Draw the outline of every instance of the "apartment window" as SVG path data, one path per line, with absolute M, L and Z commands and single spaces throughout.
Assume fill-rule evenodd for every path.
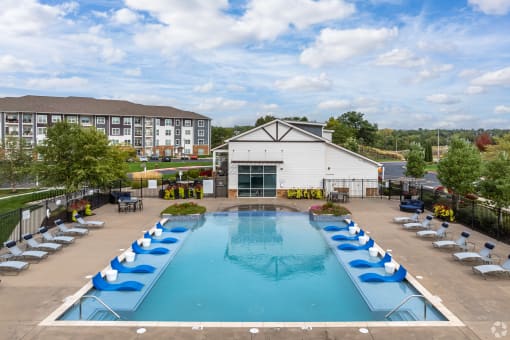
M 92 125 L 91 120 L 91 118 L 87 116 L 81 116 L 80 119 L 80 123 L 83 125 Z
M 172 124 L 172 119 L 165 119 L 165 126 L 171 126 Z
M 33 131 L 31 126 L 24 126 L 23 129 L 23 134 L 24 136 L 28 136 L 32 135 Z
M 159 141 L 157 138 L 155 141 L 155 146 L 159 146 Z
M 205 125 L 205 124 L 204 120 L 198 120 L 198 127 L 204 127 Z
M 7 114 L 6 117 L 6 123 L 19 123 L 18 115 L 16 114 Z
M 146 136 L 150 136 L 152 135 L 152 131 L 153 131 L 151 127 L 149 127 L 147 128 L 146 126 L 145 130 L 145 134 Z
M 205 133 L 205 131 L 203 130 L 198 130 L 198 136 L 200 137 L 204 137 Z
M 134 124 L 137 125 L 142 125 L 142 118 L 140 117 L 135 117 L 134 120 Z
M 104 125 L 105 123 L 105 117 L 96 117 L 96 124 L 99 125 Z
M 205 144 L 204 139 L 198 139 L 198 145 L 204 145 Z
M 96 128 L 96 130 L 104 134 L 106 134 L 106 132 L 105 128 Z
M 61 121 L 62 119 L 61 115 L 52 115 L 52 118 L 51 116 L 52 123 L 56 123 Z
M 19 130 L 17 126 L 7 126 L 5 130 L 6 131 L 6 135 L 17 136 L 19 134 Z
M 37 130 L 37 134 L 40 135 L 46 135 L 47 128 L 45 127 L 39 127 Z
M 185 155 L 186 154 L 191 154 L 191 149 L 187 148 L 184 150 Z
M 121 121 L 120 117 L 112 117 L 111 119 L 111 123 L 114 124 L 118 125 L 119 123 L 120 125 Z
M 140 127 L 135 127 L 135 128 L 134 132 L 135 136 L 142 136 L 142 128 Z
M 161 118 L 160 120 L 159 118 L 155 120 L 156 126 L 160 126 L 161 124 Z
M 132 118 L 130 117 L 124 117 L 123 120 L 124 125 L 132 125 Z
M 39 114 L 37 116 L 37 122 L 43 124 L 47 124 L 47 115 L 43 115 Z
M 67 122 L 72 123 L 77 123 L 78 121 L 78 120 L 76 116 L 67 116 L 66 118 Z
M 142 142 L 141 138 L 135 138 L 134 143 L 135 146 L 140 147 L 142 146 Z
M 186 120 L 188 119 L 184 120 L 184 126 L 189 127 L 193 126 L 192 125 L 192 121 L 190 120 Z
M 112 139 L 111 141 L 112 145 L 116 145 L 120 143 L 119 142 L 117 139 Z
M 153 120 L 152 118 L 145 118 L 145 125 L 148 126 L 152 126 Z
M 171 136 L 172 135 L 171 132 L 173 131 L 169 130 L 165 130 L 165 135 L 167 136 Z
M 172 143 L 171 139 L 166 139 L 165 141 L 165 145 L 169 146 L 173 144 Z
M 112 135 L 115 136 L 119 136 L 120 134 L 120 128 L 112 128 Z
M 131 135 L 131 128 L 124 128 L 123 131 L 123 135 Z
M 145 146 L 148 147 L 152 147 L 152 139 L 146 139 L 145 142 Z
M 180 145 L 180 141 L 178 138 L 175 142 L 175 145 L 178 146 Z
M 125 139 L 124 142 L 125 145 L 131 145 L 131 140 L 129 139 Z
M 155 133 L 157 137 L 158 135 L 159 137 L 159 129 L 156 129 Z
M 189 145 L 190 144 L 190 140 L 189 139 L 185 139 L 184 142 L 185 145 Z
M 191 135 L 191 131 L 189 130 L 185 130 L 185 135 Z
M 174 134 L 179 136 L 180 134 L 180 130 L 176 130 L 175 132 L 176 133 Z
M 180 126 L 180 120 L 176 119 L 175 122 L 175 126 Z
M 23 117 L 22 120 L 24 124 L 31 124 L 32 122 L 32 118 L 33 118 L 32 114 L 26 113 L 22 115 L 24 116 Z

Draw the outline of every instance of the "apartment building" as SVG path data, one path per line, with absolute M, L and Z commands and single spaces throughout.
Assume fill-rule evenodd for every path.
M 35 146 L 46 138 L 46 132 L 48 127 L 57 122 L 65 120 L 86 127 L 94 127 L 107 135 L 112 144 L 132 145 L 139 155 L 175 156 L 192 155 L 206 155 L 210 153 L 211 137 L 211 119 L 203 115 L 166 106 L 154 106 L 137 104 L 127 101 L 72 97 L 24 96 L 0 98 L 0 138 L 3 142 L 6 136 L 17 136 L 24 139 L 28 145 Z

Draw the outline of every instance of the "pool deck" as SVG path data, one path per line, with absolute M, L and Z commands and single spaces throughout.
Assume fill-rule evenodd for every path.
M 434 249 L 430 242 L 416 237 L 414 232 L 402 230 L 401 226 L 391 222 L 393 217 L 403 215 L 398 210 L 398 202 L 384 199 L 352 200 L 344 205 L 351 210 L 353 219 L 362 227 L 369 231 L 378 244 L 387 249 L 392 249 L 395 260 L 404 264 L 412 275 L 422 277 L 419 281 L 428 291 L 442 299 L 444 305 L 463 322 L 466 326 L 432 327 L 368 327 L 368 334 L 359 332 L 360 325 L 349 327 L 315 327 L 311 330 L 281 327 L 259 328 L 259 334 L 249 334 L 249 328 L 237 327 L 205 327 L 201 330 L 193 330 L 189 327 L 146 327 L 146 334 L 136 334 L 137 327 L 89 327 L 39 326 L 40 322 L 61 305 L 65 298 L 76 293 L 87 281 L 86 276 L 94 274 L 105 267 L 112 258 L 127 248 L 133 240 L 142 236 L 142 231 L 153 225 L 159 218 L 159 212 L 171 202 L 155 198 L 144 198 L 144 212 L 117 213 L 117 205 L 106 205 L 94 211 L 97 215 L 91 218 L 106 221 L 106 226 L 101 229 L 92 229 L 89 235 L 77 239 L 75 243 L 15 276 L 0 275 L 0 339 L 138 339 L 142 338 L 201 339 L 413 339 L 483 339 L 510 338 L 510 329 L 507 334 L 500 328 L 492 327 L 497 322 L 503 322 L 510 328 L 510 279 L 504 277 L 484 279 L 472 273 L 471 266 L 453 261 L 451 252 Z M 204 199 L 197 202 L 207 207 L 209 211 L 218 211 L 239 204 L 256 204 L 260 203 L 285 205 L 304 211 L 320 201 L 275 199 Z M 478 251 L 485 241 L 492 240 L 496 245 L 495 252 L 503 261 L 510 252 L 510 246 L 493 240 L 472 230 L 470 240 L 476 243 Z M 450 237 L 455 239 L 465 227 L 452 223 L 450 227 Z M 441 223 L 434 220 L 435 228 Z M 492 330 L 500 333 L 494 335 Z

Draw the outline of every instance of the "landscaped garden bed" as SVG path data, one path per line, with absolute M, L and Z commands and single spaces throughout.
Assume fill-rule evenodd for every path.
M 163 210 L 161 213 L 162 218 L 167 218 L 171 220 L 194 220 L 202 218 L 206 212 L 206 208 L 195 203 L 191 202 L 184 202 L 186 203 L 174 204 Z
M 348 209 L 341 205 L 335 204 L 331 202 L 328 202 L 322 205 L 314 205 L 310 207 L 309 211 L 310 215 L 310 219 L 313 221 L 335 221 L 342 220 L 346 218 L 350 218 L 351 213 Z

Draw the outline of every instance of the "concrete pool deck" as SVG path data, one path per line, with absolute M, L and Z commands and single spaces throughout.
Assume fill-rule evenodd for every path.
M 84 277 L 91 275 L 104 268 L 114 256 L 119 255 L 133 240 L 142 236 L 142 230 L 146 229 L 159 219 L 159 212 L 169 204 L 176 203 L 154 198 L 145 198 L 143 212 L 117 213 L 117 205 L 106 205 L 96 210 L 94 219 L 105 220 L 106 228 L 92 229 L 89 235 L 77 239 L 75 243 L 15 276 L 1 276 L 0 291 L 0 339 L 94 339 L 99 337 L 110 339 L 168 338 L 177 339 L 416 339 L 483 339 L 510 338 L 510 332 L 506 335 L 501 327 L 492 327 L 498 322 L 510 326 L 510 278 L 491 278 L 484 280 L 481 276 L 472 274 L 471 266 L 454 262 L 450 252 L 433 249 L 431 242 L 416 237 L 414 232 L 402 230 L 401 226 L 391 222 L 392 217 L 402 215 L 398 210 L 398 202 L 378 199 L 363 200 L 353 199 L 344 205 L 352 211 L 354 220 L 367 230 L 382 247 L 393 250 L 394 259 L 405 265 L 412 275 L 424 277 L 418 281 L 429 291 L 442 299 L 444 305 L 466 325 L 461 327 L 368 327 L 369 334 L 359 333 L 359 327 L 314 327 L 311 331 L 298 328 L 260 328 L 258 334 L 250 335 L 248 328 L 206 327 L 202 330 L 193 330 L 189 327 L 147 327 L 146 334 L 136 334 L 137 327 L 75 327 L 39 326 L 40 322 L 61 305 L 65 298 L 77 292 L 89 280 Z M 309 200 L 263 199 L 204 199 L 197 202 L 208 207 L 208 211 L 218 211 L 239 204 L 256 204 L 260 203 L 286 205 L 305 212 L 309 206 L 320 202 Z M 495 252 L 503 261 L 510 252 L 510 246 L 496 241 Z M 489 238 L 472 230 L 470 240 L 476 243 L 478 250 Z M 456 238 L 465 228 L 452 222 L 450 226 L 450 237 Z M 435 226 L 439 226 L 439 221 L 434 219 Z

